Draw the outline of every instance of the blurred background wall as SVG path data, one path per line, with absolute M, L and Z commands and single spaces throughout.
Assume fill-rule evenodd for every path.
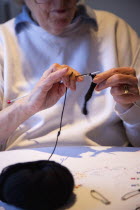
M 89 5 L 96 9 L 99 9 L 108 11 L 112 12 L 117 15 L 119 16 L 128 22 L 132 27 L 132 28 L 136 30 L 139 35 L 140 35 L 140 0 L 86 0 Z
M 109 11 L 112 12 L 126 20 L 137 32 L 140 36 L 140 0 L 86 0 L 87 4 L 89 4 L 92 8 Z M 2 23 L 8 20 L 18 14 L 21 8 L 19 7 L 21 6 L 16 5 L 13 0 L 0 0 L 0 23 Z

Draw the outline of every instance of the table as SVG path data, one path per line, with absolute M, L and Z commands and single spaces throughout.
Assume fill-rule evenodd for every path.
M 140 207 L 140 193 L 126 200 L 122 200 L 122 196 L 129 192 L 136 191 L 140 188 L 140 148 L 124 147 L 94 147 L 82 146 L 80 147 L 58 147 L 55 152 L 51 159 L 60 163 L 68 167 L 74 176 L 76 186 L 74 192 L 76 196 L 76 201 L 71 208 L 67 207 L 64 209 L 75 210 L 134 210 Z M 48 159 L 53 148 L 39 148 L 37 149 L 30 149 L 14 150 L 10 151 L 0 152 L 0 172 L 5 166 L 19 162 L 31 161 L 44 159 Z M 110 202 L 111 203 L 107 205 L 91 196 L 93 195 L 101 198 L 99 194 L 95 193 L 91 194 L 91 190 L 94 190 L 102 194 Z M 0 210 L 16 210 L 17 208 L 8 205 L 4 203 L 0 202 Z

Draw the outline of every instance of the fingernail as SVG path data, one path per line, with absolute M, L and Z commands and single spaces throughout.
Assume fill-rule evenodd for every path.
M 74 91 L 77 89 L 74 87 L 70 87 L 71 90 Z
M 93 82 L 95 82 L 95 84 L 98 80 L 98 78 L 96 77 L 94 77 Z
M 66 67 L 62 68 L 62 70 L 69 70 L 67 69 L 69 68 Z
M 96 91 L 100 91 L 101 89 L 100 85 L 96 85 L 95 89 Z
M 77 81 L 83 81 L 84 79 L 84 77 L 80 76 L 82 77 L 77 77 Z

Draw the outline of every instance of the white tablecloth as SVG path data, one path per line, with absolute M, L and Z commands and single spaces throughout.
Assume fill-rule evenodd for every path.
M 140 194 L 132 197 L 124 201 L 120 198 L 126 193 L 140 189 L 140 148 L 122 147 L 85 147 L 58 147 L 55 152 L 51 159 L 60 163 L 68 167 L 74 176 L 76 187 L 74 191 L 76 195 L 76 202 L 69 208 L 64 209 L 79 210 L 134 210 L 140 206 Z M 0 152 L 0 171 L 6 166 L 14 163 L 44 159 L 48 159 L 53 148 L 38 148 L 40 149 L 18 150 Z M 91 190 L 95 190 L 100 193 L 104 196 L 111 202 L 110 205 L 106 205 L 100 201 L 92 197 L 90 193 Z M 16 208 L 12 207 L 0 202 L 0 210 L 15 210 Z

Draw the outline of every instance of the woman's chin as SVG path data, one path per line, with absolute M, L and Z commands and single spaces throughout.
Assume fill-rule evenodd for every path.
M 46 26 L 42 26 L 45 30 L 52 34 L 57 35 L 59 35 L 64 32 L 65 28 L 70 24 L 66 22 L 60 22 L 58 23 L 52 24 L 50 27 Z

